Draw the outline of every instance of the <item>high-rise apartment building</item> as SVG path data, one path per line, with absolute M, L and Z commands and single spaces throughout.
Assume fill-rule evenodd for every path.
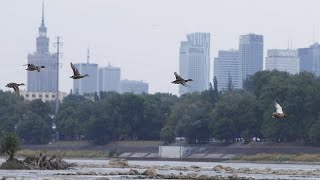
M 28 54 L 28 64 L 33 64 L 37 66 L 43 66 L 47 67 L 39 72 L 35 71 L 27 71 L 27 91 L 34 92 L 55 92 L 57 88 L 58 83 L 57 74 L 58 69 L 57 64 L 57 60 L 56 55 L 49 52 L 49 39 L 47 36 L 47 27 L 45 26 L 44 15 L 44 8 L 42 5 L 42 18 L 38 36 L 36 39 L 36 52 L 32 53 L 33 54 Z
M 128 93 L 139 94 L 148 93 L 148 83 L 142 82 L 143 81 L 126 80 L 121 80 L 120 84 L 121 88 L 121 93 Z
M 240 36 L 239 47 L 239 58 L 241 66 L 241 71 L 242 71 L 241 75 L 243 80 L 248 79 L 246 78 L 253 75 L 257 72 L 263 70 L 263 36 L 261 35 L 252 34 L 248 34 L 246 35 L 242 35 Z
M 214 75 L 217 79 L 218 91 L 229 89 L 227 88 L 242 88 L 242 80 L 240 75 L 241 73 L 240 68 L 239 55 L 239 51 L 237 50 L 222 50 L 218 52 L 218 56 L 214 61 L 214 68 L 213 73 L 214 71 Z
M 203 91 L 209 88 L 210 74 L 210 33 L 192 33 L 187 35 L 187 41 L 181 42 L 179 60 L 179 72 L 182 77 L 186 79 L 192 79 L 194 80 L 188 83 L 189 87 L 179 86 L 179 92 L 180 94 L 196 92 Z
M 108 66 L 103 68 L 99 68 L 99 81 L 98 86 L 99 91 L 108 92 L 110 92 L 111 91 L 120 93 L 120 84 L 121 72 L 119 67 L 114 67 L 109 64 Z
M 86 93 L 93 93 L 98 92 L 98 65 L 93 63 L 88 63 L 80 63 L 74 64 L 77 69 L 79 70 L 80 74 L 88 74 L 89 76 L 81 79 L 77 79 L 73 80 L 73 92 L 76 94 L 82 95 Z
M 306 71 L 315 74 L 316 76 L 320 76 L 320 45 L 317 43 L 315 43 L 308 48 L 299 48 L 298 50 L 298 54 L 300 61 L 300 72 Z
M 267 51 L 267 56 L 265 60 L 265 70 L 272 70 L 285 71 L 291 74 L 295 74 L 299 73 L 299 61 L 298 52 L 297 50 L 285 49 L 271 49 Z

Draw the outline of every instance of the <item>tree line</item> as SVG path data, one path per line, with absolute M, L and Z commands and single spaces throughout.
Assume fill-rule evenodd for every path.
M 245 81 L 243 90 L 233 89 L 230 81 L 230 88 L 218 93 L 216 78 L 209 90 L 178 96 L 166 93 L 146 94 L 139 95 L 129 94 L 120 94 L 112 92 L 102 92 L 98 94 L 81 96 L 77 95 L 70 95 L 64 99 L 58 114 L 54 117 L 54 103 L 44 103 L 38 100 L 28 102 L 9 92 L 0 91 L 0 131 L 5 132 L 15 132 L 21 139 L 22 143 L 33 144 L 45 144 L 55 137 L 61 140 L 87 140 L 99 144 L 104 144 L 114 140 L 162 140 L 168 143 L 174 142 L 175 137 L 185 137 L 189 143 L 203 143 L 213 140 L 228 142 L 244 141 L 249 142 L 253 140 L 260 141 L 286 142 L 301 141 L 307 144 L 320 145 L 320 96 L 320 79 L 312 74 L 304 72 L 296 75 L 291 75 L 285 72 L 273 71 L 261 71 L 250 77 Z M 284 119 L 274 119 L 270 116 L 275 110 L 274 101 L 280 102 L 285 112 L 294 116 Z

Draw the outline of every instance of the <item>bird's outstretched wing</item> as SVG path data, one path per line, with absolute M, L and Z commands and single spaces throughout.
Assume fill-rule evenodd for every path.
M 181 81 L 181 85 L 185 86 L 186 88 L 187 86 L 187 85 L 185 81 Z
M 174 72 L 174 74 L 176 78 L 176 80 L 183 80 L 180 75 L 177 74 L 177 72 Z
M 71 63 L 70 64 L 73 71 L 74 75 L 80 75 L 80 74 L 77 68 Z
M 279 104 L 276 102 L 275 101 L 276 112 L 282 114 L 283 112 L 282 107 L 279 105 L 281 104 Z
M 33 65 L 34 64 L 26 64 L 22 66 L 28 66 L 29 67 Z
M 20 95 L 19 89 L 18 86 L 13 86 L 13 88 L 16 94 L 19 95 Z

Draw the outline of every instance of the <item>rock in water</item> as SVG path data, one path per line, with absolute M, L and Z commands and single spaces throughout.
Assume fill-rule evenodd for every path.
M 141 174 L 148 176 L 149 177 L 153 177 L 157 175 L 157 172 L 155 168 L 154 167 L 150 167 L 145 170 L 147 171 L 145 171 Z
M 213 167 L 213 170 L 219 172 L 225 169 L 224 168 L 222 165 L 215 165 L 217 166 Z
M 139 171 L 135 169 L 130 169 L 129 174 L 130 175 L 140 175 Z
M 112 167 L 117 168 L 124 168 L 129 166 L 128 161 L 124 159 L 112 159 L 109 161 L 109 165 Z

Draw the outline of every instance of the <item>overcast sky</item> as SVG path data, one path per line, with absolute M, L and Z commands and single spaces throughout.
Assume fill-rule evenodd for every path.
M 173 71 L 179 71 L 179 50 L 180 42 L 186 39 L 186 34 L 194 32 L 211 32 L 211 65 L 219 50 L 238 49 L 239 35 L 253 33 L 264 35 L 264 50 L 272 48 L 288 48 L 288 39 L 292 36 L 292 48 L 306 47 L 312 44 L 314 35 L 315 42 L 320 39 L 320 1 L 316 0 L 187 0 L 45 0 L 45 24 L 48 29 L 48 35 L 50 39 L 50 51 L 54 52 L 53 42 L 56 36 L 61 36 L 64 44 L 61 49 L 63 53 L 60 77 L 60 90 L 69 92 L 72 87 L 72 79 L 69 78 L 72 73 L 68 63 L 86 62 L 86 50 L 90 47 L 92 63 L 96 63 L 100 66 L 107 66 L 109 61 L 111 65 L 121 67 L 121 79 L 142 80 L 149 83 L 149 92 L 167 92 L 178 94 L 178 86 L 170 83 L 174 78 Z M 0 0 L 0 65 L 2 69 L 0 73 L 0 89 L 5 89 L 4 85 L 10 82 L 27 82 L 27 73 L 22 65 L 27 63 L 27 54 L 35 51 L 36 39 L 41 20 L 41 12 L 42 0 Z

